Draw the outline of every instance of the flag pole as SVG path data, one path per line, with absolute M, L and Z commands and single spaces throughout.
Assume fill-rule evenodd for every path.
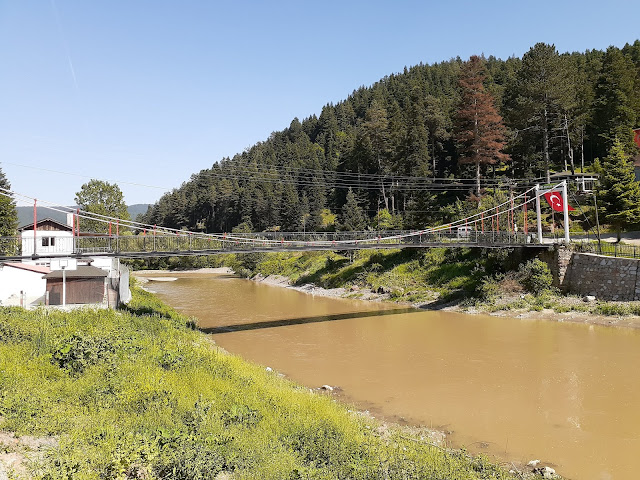
M 541 213 L 540 200 L 540 184 L 535 184 L 536 206 L 537 227 L 538 235 L 538 243 L 543 244 L 542 233 Z
M 568 202 L 567 185 L 567 181 L 563 179 L 562 184 L 563 205 L 564 225 L 564 243 L 568 245 L 570 243 L 569 226 Z

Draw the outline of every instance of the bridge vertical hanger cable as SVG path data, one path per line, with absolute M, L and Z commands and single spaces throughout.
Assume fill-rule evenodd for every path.
M 425 228 L 420 230 L 389 235 L 383 237 L 378 234 L 373 235 L 369 232 L 362 232 L 362 236 L 341 240 L 320 240 L 314 243 L 321 246 L 334 245 L 356 245 L 360 243 L 380 243 L 414 237 L 420 237 L 427 233 L 436 233 L 446 229 L 452 231 L 454 227 L 471 224 L 477 229 L 477 222 L 481 221 L 484 225 L 485 213 L 490 213 L 486 218 L 491 218 L 492 223 L 498 228 L 500 215 L 506 213 L 511 216 L 515 210 L 524 206 L 528 203 L 527 194 L 537 188 L 533 187 L 521 194 L 491 208 L 449 223 Z M 249 244 L 254 244 L 255 236 L 229 235 L 224 233 L 212 234 L 200 232 L 185 231 L 172 228 L 160 227 L 160 234 L 165 235 L 178 235 L 182 234 L 193 235 L 189 238 L 197 238 L 214 239 L 222 243 Z M 77 219 L 75 225 L 79 226 L 80 217 L 108 224 L 115 221 L 118 226 L 122 223 L 124 226 L 144 232 L 148 229 L 153 228 L 155 240 L 157 226 L 121 219 L 115 217 L 97 214 L 77 209 L 75 213 Z M 50 202 L 42 201 L 46 208 L 63 213 L 73 212 L 74 208 L 57 205 Z M 0 188 L 0 194 L 10 197 L 17 196 L 36 200 L 28 196 Z M 262 239 L 264 245 L 273 245 L 279 242 L 284 245 L 284 239 L 271 239 Z M 297 240 L 286 240 L 287 245 L 305 244 Z M 515 200 L 523 198 L 523 202 L 515 206 Z M 500 212 L 500 208 L 507 205 L 507 212 Z M 539 194 L 535 198 L 539 200 Z

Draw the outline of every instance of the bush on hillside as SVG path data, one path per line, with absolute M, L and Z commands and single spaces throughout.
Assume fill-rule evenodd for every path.
M 530 293 L 537 294 L 550 290 L 552 287 L 553 281 L 553 277 L 548 265 L 539 259 L 535 258 L 521 265 L 519 269 L 519 273 L 521 276 L 521 282 L 524 288 Z

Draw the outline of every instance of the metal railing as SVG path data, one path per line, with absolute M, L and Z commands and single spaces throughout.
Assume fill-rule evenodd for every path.
M 66 249 L 59 249 L 50 252 L 45 249 L 36 249 L 36 255 L 40 257 L 70 255 L 108 254 L 112 255 L 145 253 L 152 257 L 154 253 L 196 254 L 225 253 L 256 251 L 317 250 L 336 250 L 345 249 L 410 247 L 443 245 L 448 246 L 472 246 L 501 247 L 513 245 L 538 245 L 535 235 L 518 232 L 498 231 L 487 231 L 449 229 L 425 232 L 404 230 L 390 231 L 310 232 L 275 232 L 215 234 L 211 235 L 190 232 L 178 233 L 141 234 L 82 236 L 74 237 Z M 17 257 L 22 255 L 23 240 L 19 237 L 0 237 L 0 258 Z M 31 247 L 24 256 L 30 256 L 33 252 Z
M 605 242 L 582 242 L 573 244 L 574 251 L 580 253 L 591 253 L 601 255 L 626 258 L 640 258 L 640 247 L 633 245 Z

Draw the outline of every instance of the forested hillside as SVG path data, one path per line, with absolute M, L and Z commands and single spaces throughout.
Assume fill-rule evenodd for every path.
M 145 215 L 147 223 L 212 232 L 239 230 L 301 230 L 387 228 L 411 228 L 448 219 L 493 200 L 508 184 L 517 189 L 536 180 L 546 182 L 552 172 L 588 169 L 596 158 L 605 158 L 617 137 L 631 157 L 638 154 L 632 140 L 632 129 L 640 126 L 640 40 L 621 48 L 561 54 L 552 45 L 536 44 L 521 58 L 498 59 L 473 57 L 466 62 L 459 58 L 436 64 L 415 66 L 384 78 L 370 87 L 361 87 L 341 103 L 325 105 L 320 115 L 292 121 L 289 127 L 231 158 L 226 158 L 191 176 L 191 180 L 161 198 Z

